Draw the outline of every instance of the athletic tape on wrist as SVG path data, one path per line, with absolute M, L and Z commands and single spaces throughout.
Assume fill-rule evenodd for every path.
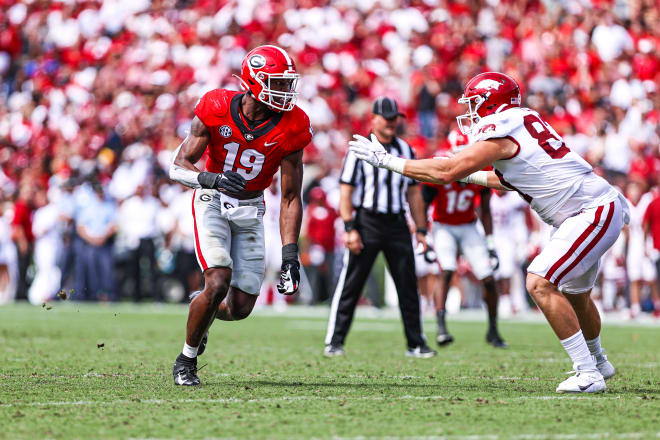
M 404 168 L 405 163 L 406 159 L 398 157 L 393 156 L 388 154 L 385 161 L 382 162 L 385 168 L 400 174 L 403 174 Z
M 291 243 L 283 246 L 282 249 L 282 262 L 289 262 L 293 261 L 298 262 L 298 245 L 295 243 Z
M 471 183 L 476 184 L 483 186 L 487 186 L 487 182 L 488 172 L 486 171 L 478 171 L 469 175 L 465 178 L 467 183 Z

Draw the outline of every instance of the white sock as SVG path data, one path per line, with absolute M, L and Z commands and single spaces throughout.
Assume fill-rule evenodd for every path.
M 631 314 L 634 318 L 635 317 L 639 315 L 641 311 L 641 307 L 640 304 L 631 304 L 630 311 L 631 309 Z
M 198 349 L 200 347 L 192 347 L 190 346 L 186 343 L 184 343 L 184 346 L 182 350 L 182 354 L 187 357 L 190 358 L 195 358 L 197 357 Z
M 601 346 L 600 335 L 594 339 L 585 341 L 592 356 L 596 357 L 595 358 L 597 363 L 603 361 L 603 350 Z
M 596 370 L 596 366 L 590 352 L 581 330 L 572 336 L 561 341 L 561 343 L 573 362 L 575 370 Z

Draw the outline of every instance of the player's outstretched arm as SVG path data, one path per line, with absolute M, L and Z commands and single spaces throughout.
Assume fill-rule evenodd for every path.
M 463 179 L 476 172 L 482 170 L 496 161 L 514 155 L 517 148 L 515 144 L 507 139 L 491 139 L 476 142 L 452 157 L 417 160 L 406 160 L 403 169 L 403 174 L 421 181 L 427 181 L 440 184 L 444 184 Z M 497 183 L 489 178 L 488 183 L 499 185 L 499 180 L 495 174 L 491 172 Z
M 371 140 L 358 135 L 354 135 L 355 140 L 349 143 L 350 149 L 359 158 L 375 166 L 388 169 L 418 180 L 440 184 L 445 184 L 462 179 L 490 165 L 497 160 L 513 157 L 517 150 L 517 145 L 508 139 L 504 138 L 490 139 L 476 142 L 453 157 L 432 159 L 408 160 L 388 154 L 380 143 L 372 136 Z

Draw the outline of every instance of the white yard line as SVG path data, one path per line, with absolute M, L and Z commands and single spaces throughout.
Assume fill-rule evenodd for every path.
M 523 434 L 502 436 L 495 434 L 454 435 L 442 436 L 407 436 L 403 437 L 391 436 L 378 437 L 374 436 L 342 437 L 309 437 L 310 440 L 420 440 L 528 440 L 580 440 L 584 439 L 588 440 L 609 439 L 641 439 L 660 438 L 660 432 L 635 432 L 621 433 L 599 432 L 587 434 Z M 169 438 L 139 437 L 129 437 L 128 440 L 174 440 Z M 225 440 L 234 439 L 237 437 L 205 437 L 205 440 Z M 306 437 L 292 437 L 295 438 L 308 438 Z
M 358 397 L 344 396 L 300 396 L 247 399 L 231 398 L 205 399 L 120 399 L 104 401 L 91 401 L 87 400 L 67 401 L 1 403 L 0 407 L 31 407 L 54 406 L 83 406 L 129 404 L 149 404 L 154 405 L 184 403 L 259 403 L 297 401 L 380 401 L 405 400 L 440 400 L 469 402 L 470 400 L 452 396 L 431 395 L 427 396 L 415 396 L 406 395 L 402 396 L 362 396 Z M 572 395 L 548 395 L 546 396 L 522 396 L 514 398 L 490 399 L 490 403 L 497 404 L 498 400 L 504 403 L 508 401 L 531 400 L 615 400 L 623 398 L 619 395 L 613 396 L 606 395 L 602 396 Z M 630 399 L 642 399 L 637 396 L 631 396 Z
M 487 434 L 436 436 L 390 437 L 332 437 L 331 440 L 394 440 L 398 439 L 413 440 L 502 440 L 506 439 L 517 440 L 560 440 L 585 439 L 589 440 L 594 439 L 637 439 L 660 438 L 660 432 L 637 432 L 621 433 L 599 432 L 601 433 L 579 434 L 525 434 L 500 436 L 495 434 Z M 205 439 L 208 440 L 218 440 L 216 439 Z M 315 439 L 320 440 L 320 438 Z

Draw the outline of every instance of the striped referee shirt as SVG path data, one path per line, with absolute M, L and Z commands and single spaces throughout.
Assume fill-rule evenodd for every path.
M 405 212 L 406 206 L 406 194 L 408 186 L 416 185 L 417 181 L 386 169 L 378 168 L 358 159 L 353 153 L 349 151 L 344 161 L 342 172 L 340 178 L 340 182 L 356 187 L 351 198 L 354 209 L 363 208 L 375 213 L 394 214 Z M 410 159 L 415 158 L 413 149 L 402 139 L 395 137 L 391 143 L 383 145 L 388 152 L 394 156 Z

